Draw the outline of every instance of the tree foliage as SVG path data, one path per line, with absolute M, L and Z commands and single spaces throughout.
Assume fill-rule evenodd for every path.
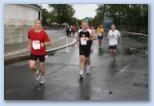
M 128 29 L 134 31 L 142 31 L 147 33 L 148 29 L 148 5 L 142 4 L 106 4 L 102 5 L 99 5 L 99 6 L 96 11 L 97 13 L 97 14 L 94 19 L 93 21 L 95 24 L 99 24 L 103 22 L 104 19 L 109 18 L 113 18 L 114 23 L 120 27 L 121 25 L 121 27 L 125 26 Z
M 73 16 L 75 11 L 72 7 L 72 5 L 66 4 L 49 4 L 50 5 L 48 6 L 53 8 L 53 11 L 50 13 L 53 14 L 55 16 L 56 16 L 57 19 L 57 23 L 61 24 L 65 22 L 70 23 L 71 20 Z

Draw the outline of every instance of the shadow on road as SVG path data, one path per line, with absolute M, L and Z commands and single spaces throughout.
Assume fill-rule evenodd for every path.
M 86 76 L 83 80 L 79 80 L 79 89 L 80 95 L 79 96 L 80 100 L 90 100 L 90 90 L 91 88 L 90 81 L 91 83 L 90 79 L 91 81 L 90 76 Z
M 111 77 L 117 74 L 118 72 L 117 66 L 117 62 L 115 61 L 111 61 L 111 63 L 109 65 L 109 72 L 111 76 Z
M 42 100 L 45 99 L 45 85 L 40 85 L 40 84 L 35 85 L 34 88 L 29 93 L 28 95 L 32 95 L 30 97 L 32 97 L 31 99 L 34 99 L 34 100 Z M 29 96 L 28 97 L 29 97 Z M 29 99 L 29 98 L 28 99 Z

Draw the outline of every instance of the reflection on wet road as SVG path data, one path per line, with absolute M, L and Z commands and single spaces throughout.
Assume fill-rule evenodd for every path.
M 33 100 L 58 100 L 63 101 L 68 100 L 66 101 L 74 100 L 72 101 L 79 100 L 90 100 L 113 101 L 145 101 L 149 99 L 148 80 L 148 57 L 145 53 L 145 49 L 143 47 L 147 47 L 147 42 L 141 42 L 131 38 L 124 37 L 121 41 L 119 47 L 119 53 L 115 62 L 113 61 L 108 53 L 107 42 L 105 38 L 103 44 L 104 42 L 103 49 L 97 50 L 97 44 L 94 40 L 94 46 L 92 47 L 93 51 L 91 57 L 91 73 L 88 77 L 85 73 L 85 78 L 83 81 L 79 81 L 79 60 L 78 47 L 73 46 L 69 48 L 69 52 L 68 53 L 64 50 L 57 51 L 54 55 L 49 56 L 46 62 L 47 80 L 47 85 L 39 85 L 37 81 L 35 81 L 34 75 L 29 71 L 27 61 L 18 62 L 13 64 L 5 65 L 4 78 L 4 98 L 8 100 L 24 99 Z M 126 50 L 130 48 L 136 48 L 130 50 Z M 140 52 L 133 52 L 135 50 Z M 129 55 L 127 52 L 131 52 Z M 143 49 L 137 49 L 141 48 Z

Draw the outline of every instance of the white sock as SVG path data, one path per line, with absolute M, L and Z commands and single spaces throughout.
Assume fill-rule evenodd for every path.
M 83 70 L 80 70 L 80 75 L 83 75 Z

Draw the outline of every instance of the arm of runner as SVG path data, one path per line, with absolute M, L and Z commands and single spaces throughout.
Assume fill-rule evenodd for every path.
M 118 30 L 118 35 L 120 39 L 121 35 L 121 34 Z
M 88 30 L 90 31 L 90 40 L 96 40 L 96 34 L 94 30 L 92 31 Z
M 42 48 L 44 46 L 52 45 L 51 44 L 51 40 L 47 34 L 48 33 L 44 32 L 44 42 L 41 43 Z
M 79 34 L 75 37 L 74 42 L 75 40 L 75 44 L 78 44 L 79 42 Z
M 121 38 L 121 34 L 118 30 L 118 43 L 120 43 Z
M 105 33 L 105 29 L 103 28 L 102 34 L 104 34 Z
M 117 30 L 116 32 L 118 36 L 118 40 L 121 36 L 121 35 L 120 31 Z
M 79 37 L 80 29 L 77 33 L 77 36 L 75 38 L 75 42 L 76 44 L 79 43 L 80 38 Z
M 45 46 L 51 45 L 51 41 L 45 41 L 44 43 L 44 47 Z
M 96 35 L 97 34 L 93 33 L 91 35 L 91 40 L 96 40 Z
M 28 39 L 27 46 L 28 51 L 31 51 L 31 39 Z
M 110 38 L 110 34 L 109 36 L 110 32 L 110 30 L 107 35 L 107 39 L 109 40 Z

